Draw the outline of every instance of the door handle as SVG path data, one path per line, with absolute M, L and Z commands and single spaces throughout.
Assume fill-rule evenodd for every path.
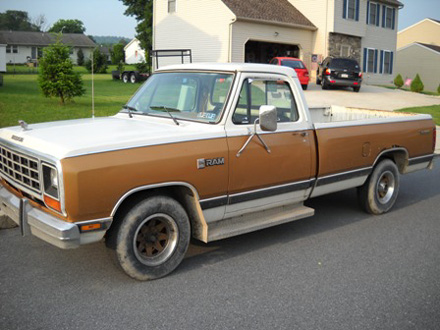
M 295 132 L 291 135 L 297 136 L 295 135 L 300 135 L 301 137 L 305 137 L 309 135 L 310 134 L 306 131 L 302 131 L 304 132 Z

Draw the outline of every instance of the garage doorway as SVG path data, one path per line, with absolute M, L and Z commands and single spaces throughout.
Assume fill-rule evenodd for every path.
M 245 48 L 245 62 L 250 63 L 262 63 L 267 64 L 274 57 L 295 57 L 299 58 L 300 50 L 298 45 L 285 44 L 279 43 L 275 43 L 256 41 L 251 40 L 246 43 Z

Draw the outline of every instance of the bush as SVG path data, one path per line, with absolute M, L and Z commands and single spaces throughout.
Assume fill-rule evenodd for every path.
M 107 62 L 106 56 L 100 52 L 101 51 L 97 48 L 92 52 L 93 60 L 93 72 L 96 73 L 106 73 L 108 67 L 106 62 Z M 91 59 L 90 59 L 86 61 L 86 68 L 90 73 L 92 70 L 92 63 Z
M 121 73 L 125 70 L 124 63 L 121 61 L 117 64 L 116 69 L 116 70 L 120 72 Z
M 77 65 L 79 66 L 83 66 L 84 64 L 84 54 L 81 48 L 80 48 L 77 53 Z
M 413 80 L 410 87 L 411 87 L 411 91 L 416 92 L 420 92 L 424 90 L 424 86 L 420 78 L 419 74 L 416 74 L 416 76 Z
M 138 71 L 142 73 L 150 73 L 149 66 L 145 61 L 142 61 L 142 62 L 135 64 L 135 66 L 137 70 Z
M 85 92 L 82 79 L 79 73 L 75 72 L 74 73 L 72 60 L 70 58 L 70 48 L 61 42 L 61 36 L 57 35 L 57 42 L 45 48 L 43 52 L 43 56 L 39 62 L 39 70 L 38 83 L 45 97 L 59 97 L 62 104 L 74 97 L 83 95 Z
M 397 88 L 401 88 L 404 84 L 404 82 L 402 77 L 399 73 L 394 80 L 394 84 Z

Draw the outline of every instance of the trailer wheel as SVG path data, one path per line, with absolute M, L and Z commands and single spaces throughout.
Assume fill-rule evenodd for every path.
M 361 206 L 367 213 L 378 215 L 387 212 L 393 207 L 398 195 L 400 183 L 400 178 L 397 166 L 390 159 L 386 159 L 377 164 L 376 166 L 365 184 L 358 188 L 358 198 Z
M 127 73 L 123 73 L 122 77 L 122 81 L 125 83 L 128 83 L 129 79 L 129 74 Z
M 130 78 L 130 82 L 134 84 L 135 82 L 136 84 L 137 80 L 135 73 L 131 73 Z
M 116 258 L 123 270 L 132 278 L 143 281 L 156 279 L 165 276 L 174 270 L 181 262 L 187 250 L 190 239 L 190 224 L 187 214 L 182 206 L 172 198 L 165 196 L 152 196 L 134 205 L 122 219 L 116 235 Z

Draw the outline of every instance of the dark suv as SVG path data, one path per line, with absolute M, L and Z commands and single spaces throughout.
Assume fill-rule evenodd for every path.
M 362 73 L 359 65 L 357 61 L 353 59 L 347 58 L 327 57 L 319 66 L 317 71 L 316 82 L 317 84 L 322 86 L 322 89 L 327 89 L 333 86 L 348 87 L 352 87 L 355 92 L 359 92 L 362 81 Z

